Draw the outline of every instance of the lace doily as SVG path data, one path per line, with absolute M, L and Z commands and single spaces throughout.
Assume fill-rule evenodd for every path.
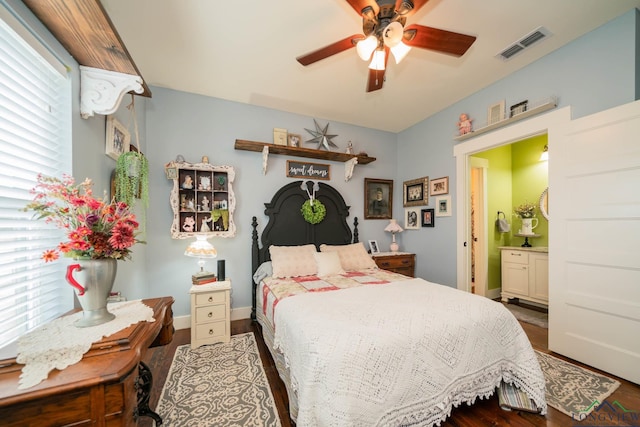
M 80 361 L 85 353 L 89 351 L 92 344 L 133 324 L 143 321 L 154 322 L 153 310 L 138 300 L 108 304 L 108 311 L 117 316 L 112 320 L 103 324 L 84 328 L 78 328 L 72 324 L 83 316 L 82 312 L 58 318 L 22 336 L 18 341 L 17 362 L 25 365 L 22 369 L 18 389 L 25 389 L 36 385 L 43 381 L 54 368 L 61 370 Z

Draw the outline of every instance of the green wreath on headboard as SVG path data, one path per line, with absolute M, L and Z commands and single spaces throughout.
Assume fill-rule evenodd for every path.
M 311 204 L 311 200 L 306 200 L 303 204 L 301 208 L 301 212 L 305 220 L 306 221 L 311 224 L 318 224 L 325 218 L 326 214 L 326 208 L 318 199 L 313 200 L 313 205 Z

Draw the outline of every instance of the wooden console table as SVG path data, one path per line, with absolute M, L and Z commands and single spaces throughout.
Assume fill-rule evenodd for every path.
M 135 426 L 139 416 L 149 416 L 156 419 L 156 425 L 161 425 L 161 420 L 148 406 L 151 383 L 151 372 L 142 361 L 146 351 L 150 347 L 169 344 L 173 337 L 173 317 L 171 307 L 174 301 L 172 297 L 142 300 L 145 304 L 153 309 L 155 322 L 140 322 L 116 333 L 93 345 L 80 362 L 61 371 L 53 370 L 46 380 L 28 389 L 18 389 L 19 376 L 23 365 L 15 363 L 15 359 L 0 361 L 0 423 L 4 426 Z

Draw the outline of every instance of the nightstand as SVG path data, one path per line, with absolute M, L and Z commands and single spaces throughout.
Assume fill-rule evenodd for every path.
M 230 341 L 230 298 L 231 280 L 226 280 L 203 285 L 193 285 L 190 290 L 191 298 L 191 349 L 196 348 L 202 345 Z
M 415 277 L 415 254 L 400 252 L 386 252 L 371 255 L 379 268 L 405 275 L 411 277 Z

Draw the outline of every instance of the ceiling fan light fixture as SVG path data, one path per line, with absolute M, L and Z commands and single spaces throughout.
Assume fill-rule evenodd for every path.
M 386 53 L 384 49 L 380 50 L 376 50 L 373 54 L 373 57 L 370 64 L 368 68 L 381 71 L 385 70 L 385 59 Z
M 401 42 L 395 46 L 390 49 L 394 57 L 396 64 L 398 64 L 404 59 L 411 49 L 411 47 Z
M 402 24 L 396 21 L 389 24 L 383 31 L 383 36 L 384 44 L 389 47 L 392 48 L 402 42 L 404 30 Z
M 371 35 L 363 40 L 359 41 L 356 45 L 356 50 L 360 58 L 364 61 L 368 61 L 371 57 L 373 52 L 378 46 L 378 42 L 375 36 Z

